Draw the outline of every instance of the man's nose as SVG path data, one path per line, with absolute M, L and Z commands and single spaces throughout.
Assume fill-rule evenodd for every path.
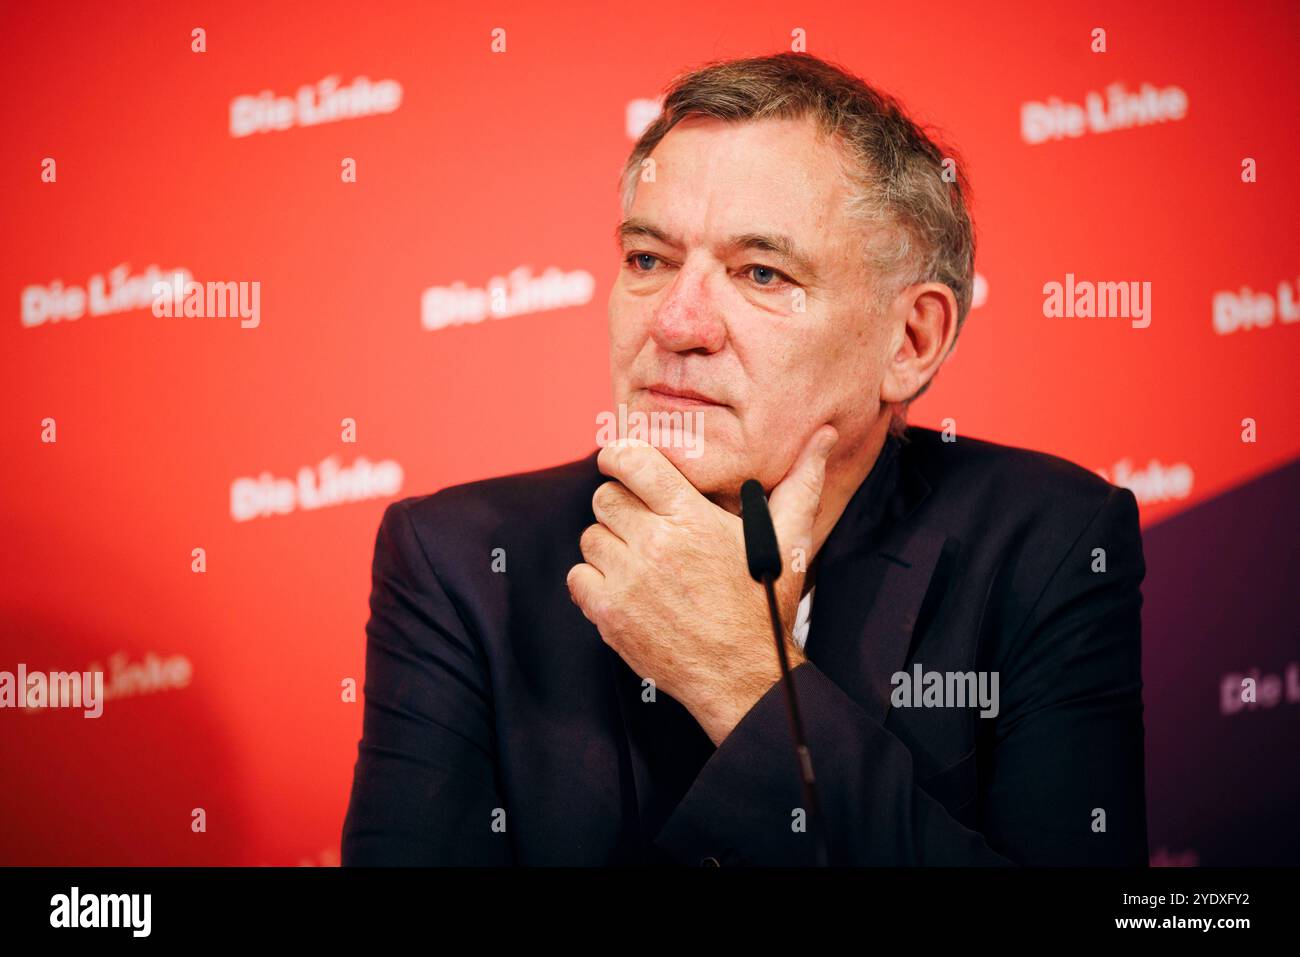
M 691 266 L 683 265 L 655 309 L 651 333 L 655 342 L 663 349 L 678 353 L 694 351 L 713 353 L 721 349 L 726 340 L 726 326 L 722 319 L 707 269 L 699 265 Z

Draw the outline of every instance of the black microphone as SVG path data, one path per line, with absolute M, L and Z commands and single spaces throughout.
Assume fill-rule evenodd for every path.
M 749 479 L 741 486 L 742 521 L 747 561 L 750 573 L 754 580 L 761 583 L 768 577 L 774 582 L 782 573 L 782 562 L 774 528 L 763 488 L 757 480 Z
M 798 766 L 801 776 L 809 830 L 814 838 L 818 866 L 826 866 L 828 862 L 826 838 L 816 792 L 811 757 L 805 741 L 776 598 L 774 584 L 782 572 L 782 563 L 775 530 L 764 491 L 758 480 L 750 479 L 743 483 L 740 492 L 742 522 L 747 561 L 751 577 L 764 585 L 775 639 Z

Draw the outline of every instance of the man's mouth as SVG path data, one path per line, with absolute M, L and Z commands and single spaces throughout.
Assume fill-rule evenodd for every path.
M 654 384 L 644 388 L 644 392 L 656 404 L 682 408 L 690 408 L 726 405 L 707 395 L 693 390 L 674 387 L 663 384 Z

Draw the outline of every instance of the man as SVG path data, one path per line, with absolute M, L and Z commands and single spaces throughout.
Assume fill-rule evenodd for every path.
M 343 839 L 344 864 L 808 864 L 816 858 L 764 594 L 746 572 L 737 489 L 752 476 L 767 490 L 784 564 L 778 600 L 832 864 L 1146 864 L 1139 634 L 1143 562 L 1135 497 L 1061 458 L 906 426 L 904 414 L 947 358 L 970 307 L 974 246 L 963 175 L 894 103 L 836 67 L 806 55 L 786 54 L 712 65 L 678 80 L 627 162 L 618 240 L 623 263 L 610 297 L 610 353 L 615 405 L 674 424 L 657 444 L 616 441 L 571 465 L 465 485 L 390 505 L 377 535 L 369 626 L 364 727 Z M 684 432 L 701 423 L 698 447 Z

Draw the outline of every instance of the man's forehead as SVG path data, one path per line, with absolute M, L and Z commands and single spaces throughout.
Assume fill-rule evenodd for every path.
M 637 192 L 665 196 L 680 202 L 693 197 L 706 200 L 710 191 L 725 192 L 731 202 L 749 200 L 779 207 L 784 204 L 792 210 L 820 210 L 842 201 L 847 196 L 836 145 L 819 133 L 811 120 L 767 119 L 732 122 L 712 119 L 702 120 L 686 119 L 669 131 L 649 155 L 653 177 L 641 176 Z
M 692 116 L 673 128 L 650 154 L 654 175 L 638 177 L 631 212 L 615 233 L 618 239 L 649 238 L 676 246 L 703 244 L 719 247 L 740 246 L 805 256 L 820 261 L 839 254 L 849 232 L 857 232 L 844 209 L 850 198 L 832 143 L 818 133 L 811 119 L 727 122 Z M 819 262 L 823 272 L 831 264 Z

